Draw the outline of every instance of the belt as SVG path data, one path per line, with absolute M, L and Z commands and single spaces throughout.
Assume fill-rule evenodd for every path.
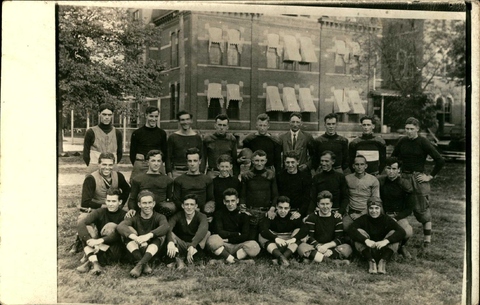
M 267 211 L 271 208 L 269 207 L 247 207 L 248 209 L 255 210 L 263 211 Z
M 177 170 L 184 171 L 188 171 L 188 167 L 186 166 L 174 166 L 174 169 Z

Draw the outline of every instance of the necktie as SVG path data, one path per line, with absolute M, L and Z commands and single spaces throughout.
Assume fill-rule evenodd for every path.
M 296 134 L 293 134 L 293 138 L 292 145 L 293 150 L 295 150 L 296 142 Z

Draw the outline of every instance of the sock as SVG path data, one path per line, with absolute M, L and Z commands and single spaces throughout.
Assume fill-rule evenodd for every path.
M 314 260 L 315 256 L 317 252 L 316 250 L 312 250 L 311 252 L 310 250 L 310 253 L 308 257 L 310 260 Z
M 329 258 L 333 259 L 337 259 L 341 258 L 339 252 L 334 249 L 332 250 L 331 250 L 332 252 L 332 256 L 331 254 Z
M 295 253 L 296 252 L 298 248 L 298 244 L 294 243 L 291 244 L 290 243 L 287 247 L 287 250 L 285 251 L 289 251 L 288 250 L 292 252 L 293 253 Z M 287 252 L 284 252 L 284 256 L 285 254 Z
M 133 257 L 135 262 L 139 262 L 142 258 L 142 257 L 141 253 L 139 249 L 136 249 L 132 252 L 131 253 Z
M 430 243 L 431 241 L 431 236 L 432 222 L 427 222 L 423 224 L 424 242 L 426 243 Z
M 93 263 L 94 262 L 98 262 L 98 259 L 96 255 L 93 254 L 88 256 L 88 260 Z
M 393 254 L 393 250 L 389 248 L 385 247 L 380 251 L 382 252 L 380 258 L 381 259 L 383 259 L 387 261 L 391 258 Z
M 292 250 L 291 251 L 288 247 L 283 253 L 284 256 L 286 256 L 284 257 L 288 259 L 293 253 Z
M 153 256 L 152 255 L 150 252 L 146 252 L 139 262 L 137 263 L 140 264 L 144 264 L 148 263 Z
M 229 258 L 229 256 L 231 256 L 229 252 L 223 247 L 223 249 L 219 256 L 225 259 Z
M 272 251 L 272 255 L 276 258 L 279 258 L 282 254 L 278 248 L 276 248 Z
M 247 253 L 244 251 L 246 250 L 240 249 L 236 252 L 237 259 L 241 260 L 242 259 L 246 258 L 247 257 Z

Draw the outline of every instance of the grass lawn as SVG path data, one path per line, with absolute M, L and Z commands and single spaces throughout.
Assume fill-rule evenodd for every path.
M 414 235 L 409 242 L 409 249 L 413 256 L 412 260 L 406 262 L 400 255 L 387 265 L 387 275 L 371 275 L 367 273 L 367 262 L 355 259 L 349 266 L 336 266 L 332 263 L 312 264 L 293 263 L 286 269 L 271 264 L 270 257 L 263 252 L 253 265 L 240 264 L 234 265 L 212 265 L 199 264 L 180 271 L 172 270 L 161 264 L 155 268 L 153 275 L 136 279 L 129 278 L 128 273 L 133 266 L 124 264 L 106 267 L 100 277 L 75 272 L 82 254 L 70 255 L 66 250 L 73 241 L 82 185 L 60 185 L 58 189 L 58 303 L 156 304 L 278 304 L 282 303 L 297 304 L 457 304 L 461 302 L 465 237 L 465 163 L 448 163 L 432 184 L 431 205 L 433 220 L 433 229 L 431 254 L 426 258 L 417 257 L 423 237 L 421 225 L 410 215 L 409 220 L 414 229 Z M 72 168 L 62 169 L 60 161 L 59 181 L 63 174 L 72 174 Z M 82 176 L 83 170 L 77 169 Z

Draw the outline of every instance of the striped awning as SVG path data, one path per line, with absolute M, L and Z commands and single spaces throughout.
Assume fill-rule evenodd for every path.
M 284 109 L 280 96 L 279 92 L 278 87 L 274 86 L 267 86 L 266 91 L 266 111 L 284 111 Z
M 223 36 L 223 32 L 222 29 L 213 27 L 209 27 L 211 28 L 208 28 L 209 36 L 209 50 L 210 52 L 210 48 L 213 43 L 219 44 L 221 52 L 223 52 L 224 44 Z
M 211 99 L 219 99 L 220 104 L 223 109 L 224 99 L 224 98 L 222 94 L 222 85 L 218 83 L 209 83 L 208 85 L 207 94 L 207 98 L 208 106 L 209 108 Z
M 335 51 L 336 53 L 341 55 L 345 55 L 349 53 L 345 43 L 343 40 L 335 40 Z
M 308 37 L 302 37 L 301 36 L 300 41 L 301 48 L 300 48 L 302 60 L 300 61 L 310 63 L 317 62 L 317 58 L 315 52 L 314 47 L 310 38 Z
M 316 112 L 316 108 L 314 104 L 310 89 L 308 88 L 300 88 L 299 91 L 299 105 L 302 113 L 303 112 Z
M 294 88 L 290 87 L 284 87 L 283 90 L 283 101 L 284 111 L 287 112 L 299 112 L 300 108 L 297 101 Z
M 284 60 L 291 61 L 302 61 L 302 58 L 299 52 L 299 47 L 297 41 L 295 37 L 290 35 L 285 35 L 284 38 L 284 48 L 285 46 L 284 53 Z

